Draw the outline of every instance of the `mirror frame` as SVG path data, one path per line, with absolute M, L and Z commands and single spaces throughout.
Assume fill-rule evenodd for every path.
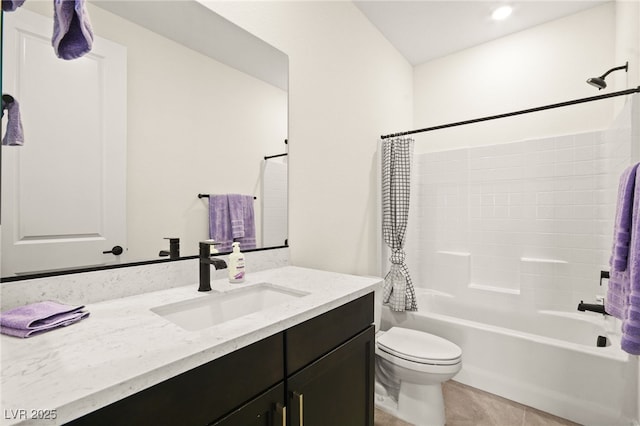
M 97 271 L 149 265 L 198 259 L 198 255 L 186 256 L 174 259 L 167 258 L 147 260 L 126 263 L 86 267 L 72 268 L 28 274 L 23 274 L 10 277 L 6 277 L 0 278 L 0 283 L 11 282 L 58 276 Z M 243 250 L 243 253 L 247 253 L 288 248 L 288 242 L 286 245 Z M 231 253 L 219 253 L 217 254 L 212 254 L 212 257 L 228 256 Z

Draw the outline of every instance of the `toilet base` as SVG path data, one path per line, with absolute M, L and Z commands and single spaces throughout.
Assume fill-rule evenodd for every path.
M 386 392 L 380 384 L 376 382 L 375 406 L 379 409 L 402 420 L 417 426 L 441 426 L 445 425 L 445 419 L 444 404 L 441 385 L 437 384 L 427 386 L 423 385 L 415 385 L 403 382 L 398 401 Z
M 398 411 L 398 406 L 397 401 L 390 396 L 385 394 L 383 395 L 376 393 L 375 396 L 375 406 L 376 408 L 401 420 L 405 420 Z
M 406 420 L 416 425 L 425 426 L 445 426 L 445 421 L 444 403 L 441 383 L 430 385 L 421 385 L 404 382 L 401 385 L 398 404 L 398 411 L 402 413 Z

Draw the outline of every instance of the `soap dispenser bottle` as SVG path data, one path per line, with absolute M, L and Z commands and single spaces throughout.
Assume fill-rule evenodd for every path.
M 240 283 L 244 281 L 245 273 L 245 267 L 244 254 L 240 252 L 240 246 L 238 242 L 233 242 L 232 247 L 233 251 L 229 256 L 228 268 L 229 280 L 230 283 Z

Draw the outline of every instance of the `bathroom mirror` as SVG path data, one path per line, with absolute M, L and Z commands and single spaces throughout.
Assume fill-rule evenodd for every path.
M 69 62 L 56 58 L 51 47 L 52 10 L 50 1 L 30 0 L 15 12 L 4 13 L 3 38 L 3 91 L 19 99 L 25 138 L 24 146 L 2 146 L 2 263 L 0 271 L 3 281 L 29 278 L 39 274 L 168 259 L 159 253 L 169 250 L 169 238 L 180 238 L 180 257 L 190 257 L 198 254 L 198 242 L 209 238 L 208 199 L 197 195 L 234 193 L 254 196 L 254 208 L 257 248 L 283 247 L 287 238 L 287 105 L 288 59 L 286 55 L 213 12 L 204 1 L 94 1 L 86 3 L 95 37 L 93 50 L 84 57 Z M 14 24 L 30 26 L 32 17 L 48 22 L 48 39 L 37 40 L 35 28 L 16 30 Z M 73 73 L 93 74 L 101 86 L 97 89 L 79 82 Z M 33 69 L 46 69 L 46 74 L 61 66 L 61 77 L 39 76 Z M 100 155 L 114 149 L 119 158 L 114 167 Z M 103 141 L 96 146 L 100 156 L 89 149 L 94 137 Z M 68 84 L 64 97 L 52 88 Z M 119 236 L 113 241 L 103 236 L 111 230 Z M 117 219 L 107 218 L 114 203 Z M 116 246 L 124 247 L 122 254 L 109 253 Z M 34 52 L 43 56 L 42 62 L 33 62 Z M 66 143 L 79 133 L 80 143 Z M 93 95 L 97 108 L 85 103 Z M 57 243 L 75 246 L 69 252 Z M 90 243 L 91 249 L 81 248 L 84 241 Z M 114 121 L 102 121 L 106 115 Z M 124 141 L 118 153 L 118 141 Z

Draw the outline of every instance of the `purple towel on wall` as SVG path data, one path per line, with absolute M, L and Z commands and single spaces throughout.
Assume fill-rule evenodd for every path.
M 245 196 L 238 194 L 228 194 L 229 212 L 232 234 L 233 238 L 240 238 L 245 236 L 244 216 L 245 216 L 244 212 L 246 205 Z
M 627 267 L 631 240 L 632 215 L 634 208 L 634 193 L 636 189 L 636 179 L 638 163 L 627 168 L 621 175 L 619 184 L 612 250 L 610 258 L 610 276 L 605 304 L 605 310 L 613 316 L 619 319 L 624 319 L 626 315 L 625 311 L 628 303 L 628 296 L 630 288 L 630 275 Z
M 231 245 L 233 241 L 233 238 L 230 219 L 228 198 L 226 194 L 220 195 L 215 195 L 211 194 L 209 197 L 209 238 L 214 240 L 220 244 L 216 247 L 220 253 L 231 252 Z
M 230 218 L 231 222 L 232 234 L 234 241 L 240 242 L 240 249 L 251 249 L 256 248 L 255 221 L 254 206 L 254 201 L 253 196 L 236 194 L 228 194 Z
M 615 222 L 613 244 L 612 252 L 610 260 L 610 265 L 613 271 L 625 271 L 627 267 L 629 251 L 629 246 L 631 238 L 631 230 L 633 206 L 634 195 L 636 176 L 638 165 L 637 163 L 624 171 L 620 179 L 618 191 L 618 199 Z
M 630 228 L 631 235 L 627 268 L 624 273 L 628 275 L 629 296 L 627 301 L 625 318 L 623 319 L 621 345 L 623 350 L 634 355 L 640 355 L 640 174 L 636 173 L 635 186 L 633 198 L 633 207 Z
M 7 124 L 5 134 L 2 140 L 2 145 L 17 146 L 22 146 L 24 142 L 24 136 L 19 104 L 17 100 L 14 97 L 11 102 L 6 103 L 2 100 L 2 108 L 7 111 Z
M 72 306 L 63 304 L 53 301 L 45 301 L 14 308 L 0 314 L 0 332 L 12 336 L 24 338 L 60 327 L 67 326 L 83 319 L 89 316 L 89 312 L 83 311 L 84 306 Z
M 253 202 L 253 196 L 236 194 L 226 194 L 222 195 L 209 195 L 209 237 L 219 243 L 218 251 L 223 253 L 232 251 L 232 243 L 235 241 L 240 243 L 241 250 L 256 248 L 255 224 Z
M 14 11 L 23 4 L 25 0 L 2 0 L 2 10 L 6 12 L 9 12 Z
M 52 40 L 52 45 L 57 56 L 62 59 L 69 60 L 78 58 L 91 51 L 93 40 L 93 33 L 88 13 L 85 6 L 85 0 L 54 0 L 54 24 Z

